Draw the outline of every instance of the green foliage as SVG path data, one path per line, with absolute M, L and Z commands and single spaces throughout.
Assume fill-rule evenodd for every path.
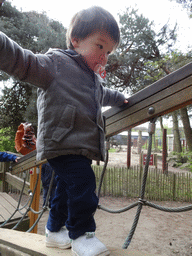
M 15 144 L 14 139 L 15 139 L 15 135 L 12 129 L 10 128 L 2 128 L 4 129 L 0 129 L 0 151 L 5 151 L 16 152 L 15 148 Z
M 117 51 L 110 57 L 108 66 L 105 68 L 108 72 L 108 77 L 109 82 L 108 86 L 112 85 L 119 89 L 124 90 L 128 88 L 133 93 L 138 91 L 149 85 L 156 79 L 166 74 L 161 67 L 155 68 L 151 66 L 151 63 L 162 60 L 164 58 L 165 52 L 169 52 L 173 46 L 176 40 L 176 26 L 171 30 L 166 23 L 158 33 L 154 30 L 153 23 L 146 18 L 142 15 L 138 15 L 137 10 L 129 8 L 127 8 L 124 13 L 119 15 L 120 19 L 121 41 L 120 45 Z
M 175 167 L 181 167 L 181 169 L 186 169 L 192 172 L 192 152 L 190 151 L 186 151 L 188 152 L 183 152 L 179 153 L 175 152 L 172 152 L 172 155 L 176 157 L 175 160 L 174 168 Z M 185 164 L 185 166 L 184 167 L 181 165 Z
M 10 128 L 15 134 L 17 130 L 17 129 L 21 122 L 24 122 L 23 117 L 27 107 L 29 103 L 30 97 L 32 93 L 32 89 L 30 85 L 21 82 L 13 81 L 13 87 L 9 88 L 10 87 L 5 87 L 3 90 L 3 95 L 0 100 L 0 107 L 1 115 L 0 124 L 2 128 Z

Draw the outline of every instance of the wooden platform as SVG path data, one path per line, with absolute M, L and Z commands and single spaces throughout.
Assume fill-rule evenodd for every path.
M 13 230 L 3 229 L 0 228 L 0 255 L 4 256 L 5 255 L 16 255 L 20 256 L 27 255 L 37 256 L 35 255 L 42 256 L 55 256 L 60 255 L 71 256 L 72 254 L 70 249 L 64 250 L 51 248 L 47 248 L 45 245 L 45 236 L 40 235 L 31 233 L 27 233 Z M 127 256 L 125 255 L 134 256 L 154 256 L 154 255 L 141 252 L 137 251 L 133 252 L 128 249 L 125 250 L 116 248 L 108 248 L 110 251 L 110 255 L 113 256 Z M 6 254 L 6 250 L 10 252 L 16 250 L 15 254 Z
M 4 223 L 14 212 L 16 210 L 18 203 L 17 201 L 16 201 L 10 196 L 6 193 L 4 193 L 0 192 L 0 224 Z M 12 228 L 18 222 L 21 217 L 22 219 L 22 214 L 21 214 L 18 212 L 16 212 L 16 213 L 13 217 L 10 222 L 5 225 L 4 228 Z M 17 230 L 24 231 L 26 231 L 29 227 L 29 220 L 28 215 L 18 227 Z M 25 209 L 24 209 L 20 212 L 24 213 L 25 211 Z M 22 206 L 19 207 L 22 208 Z

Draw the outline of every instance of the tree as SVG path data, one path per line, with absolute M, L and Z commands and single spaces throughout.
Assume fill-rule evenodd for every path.
M 175 1 L 180 4 L 182 4 L 183 8 L 187 9 L 187 10 L 189 13 L 189 17 L 191 17 L 192 19 L 192 0 L 174 0 Z M 173 0 L 169 0 L 172 1 L 173 1 Z
M 132 92 L 130 93 L 134 93 L 140 90 L 149 85 L 156 80 L 163 76 L 162 68 L 157 70 L 156 70 L 151 67 L 151 63 L 163 59 L 166 50 L 168 53 L 173 46 L 176 40 L 176 33 L 175 35 L 176 26 L 172 29 L 169 28 L 167 24 L 163 26 L 159 33 L 156 33 L 153 27 L 153 23 L 151 22 L 142 15 L 138 15 L 137 10 L 127 8 L 123 14 L 119 15 L 120 19 L 121 41 L 120 45 L 118 49 L 115 54 L 110 57 L 108 66 L 105 68 L 108 72 L 108 86 L 113 86 L 122 90 L 127 90 Z M 166 68 L 163 66 L 164 70 Z
M 180 109 L 180 113 L 182 122 L 183 123 L 184 131 L 186 139 L 187 145 L 189 151 L 192 151 L 192 130 L 190 124 L 189 118 L 186 106 L 185 108 Z
M 49 19 L 45 13 L 27 12 L 20 12 L 8 2 L 6 2 L 0 9 L 0 27 L 2 31 L 24 48 L 26 48 L 36 53 L 44 53 L 50 48 L 54 48 L 56 47 L 66 49 L 66 30 L 60 22 Z M 10 76 L 0 71 L 0 81 L 7 81 L 8 85 L 3 89 L 3 94 L 0 98 L 0 113 L 1 111 L 0 127 L 4 127 L 3 132 L 6 132 L 6 139 L 9 135 L 13 141 L 18 126 L 20 123 L 25 121 L 32 122 L 35 127 L 37 126 L 36 93 L 36 89 L 30 85 L 10 78 Z
M 3 128 L 5 129 L 0 129 L 0 151 L 5 151 L 16 152 L 15 147 L 14 139 L 13 139 L 15 135 L 13 132 L 10 128 Z
M 153 28 L 153 23 L 141 15 L 139 16 L 136 10 L 128 8 L 120 17 L 120 25 L 122 40 L 117 53 L 111 56 L 109 60 L 109 64 L 107 67 L 109 84 L 107 86 L 113 86 L 122 90 L 126 90 L 132 93 L 134 93 L 140 90 L 174 71 L 192 60 L 191 52 L 184 54 L 174 49 L 174 45 L 176 41 L 176 30 L 177 26 L 175 25 L 173 29 L 169 28 L 168 24 L 165 24 L 157 34 Z M 175 132 L 177 144 L 176 148 L 180 153 L 181 144 L 179 135 L 179 131 Z M 177 116 L 177 112 L 172 113 L 175 125 L 174 130 L 178 129 L 177 122 L 178 124 Z M 190 129 L 186 132 L 190 134 Z
M 177 111 L 174 111 L 172 114 L 173 122 L 173 126 L 174 142 L 174 151 L 178 153 L 181 153 L 182 151 L 181 143 L 180 138 L 179 128 L 178 124 Z
M 19 82 L 15 80 L 14 82 L 13 80 L 13 86 L 10 88 L 5 86 L 3 90 L 3 95 L 1 98 L 0 104 L 1 116 L 2 118 L 0 123 L 2 128 L 11 128 L 11 129 L 15 134 L 17 130 L 17 129 L 21 122 L 26 121 L 23 118 L 24 114 L 29 103 L 30 97 L 32 93 L 32 89 L 30 85 L 25 83 Z

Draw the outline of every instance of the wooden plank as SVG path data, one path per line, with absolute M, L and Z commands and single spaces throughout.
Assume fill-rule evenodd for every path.
M 139 103 L 139 102 L 144 100 L 153 95 L 166 89 L 167 87 L 172 86 L 176 83 L 177 83 L 187 78 L 192 75 L 192 62 L 183 67 L 157 81 L 151 85 L 150 85 L 146 87 L 142 90 L 135 94 L 131 97 L 129 98 L 129 102 L 128 107 L 130 107 L 134 105 Z M 121 111 L 124 108 L 126 108 L 127 104 L 123 107 L 119 107 L 121 108 L 115 107 L 114 107 L 107 111 L 109 113 L 106 113 L 106 117 L 114 115 Z
M 5 175 L 5 181 L 16 188 L 21 191 L 23 186 L 24 180 L 14 175 L 11 175 L 13 174 L 7 172 Z M 23 191 L 24 194 L 28 195 L 28 191 L 30 188 L 30 183 L 26 181 L 25 183 L 25 187 Z
M 106 137 L 111 136 L 120 132 L 131 128 L 137 125 L 148 121 L 152 118 L 163 115 L 172 111 L 180 108 L 192 103 L 192 76 L 191 76 L 175 84 L 166 88 L 162 91 L 160 91 L 141 101 L 139 101 L 131 106 L 129 106 L 122 108 L 116 108 L 116 112 L 111 109 L 103 113 L 106 117 Z M 149 107 L 154 107 L 155 111 L 154 114 L 151 115 L 148 113 Z M 131 101 L 132 96 L 129 100 Z
M 4 222 L 7 218 L 8 220 L 8 218 L 10 215 L 10 214 L 4 206 L 3 208 L 3 206 L 0 201 L 0 223 Z M 1 195 L 0 198 L 1 200 Z
M 0 245 L 5 245 L 10 248 L 8 248 L 8 254 L 5 255 L 16 255 L 14 254 L 10 254 L 12 253 L 11 248 L 13 248 L 20 251 L 20 252 L 27 253 L 30 255 L 37 256 L 53 256 L 62 255 L 69 256 L 73 255 L 71 249 L 63 250 L 55 248 L 49 248 L 45 246 L 45 237 L 41 235 L 30 233 L 26 233 L 18 231 L 5 229 L 0 229 Z M 139 251 L 139 249 L 136 251 L 124 250 L 120 248 L 116 248 L 110 247 L 109 246 L 110 256 L 127 256 L 125 255 L 134 256 L 151 256 L 155 254 L 148 253 Z M 157 253 L 156 256 L 158 256 Z
M 35 150 L 30 153 L 26 155 L 19 159 L 17 163 L 13 163 L 12 166 L 12 174 L 16 174 L 22 172 L 26 170 L 28 170 L 42 164 L 47 162 L 47 160 L 45 159 L 42 161 L 37 161 L 36 158 L 36 150 Z
M 8 219 L 14 212 L 17 207 L 18 203 L 10 196 L 6 193 L 0 193 L 0 214 L 2 218 L 1 222 L 2 222 Z M 14 215 L 13 220 L 16 219 L 20 218 L 23 216 L 18 212 Z M 25 211 L 24 209 L 20 212 L 24 213 Z M 21 205 L 20 207 L 22 207 Z
M 39 177 L 36 190 L 34 196 L 33 201 L 31 205 L 32 209 L 36 210 L 34 211 L 39 211 L 40 194 L 41 175 L 41 171 L 40 172 Z M 36 182 L 37 180 L 37 168 L 34 168 L 33 174 L 30 175 L 30 187 L 31 191 L 34 191 Z M 31 228 L 37 219 L 38 217 L 39 216 L 31 211 L 29 214 L 30 220 L 30 228 Z M 38 227 L 38 225 L 37 224 L 31 232 L 33 233 L 37 233 Z M 41 166 L 40 169 L 41 170 Z
M 0 193 L 2 199 L 3 197 L 5 201 L 6 200 L 10 205 L 11 206 L 15 208 L 15 210 L 18 204 L 18 202 L 14 200 L 11 196 L 6 193 Z M 25 213 L 25 209 L 24 209 L 20 211 L 22 212 L 20 213 Z M 20 208 L 22 208 L 22 205 L 20 205 Z M 21 216 L 19 213 L 19 218 Z M 9 212 L 14 213 L 12 211 Z

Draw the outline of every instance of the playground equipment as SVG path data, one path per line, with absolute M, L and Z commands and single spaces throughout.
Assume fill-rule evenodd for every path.
M 180 212 L 192 210 L 192 205 L 186 206 L 187 207 L 171 208 L 163 207 L 149 202 L 145 200 L 145 186 L 147 178 L 149 161 L 150 161 L 152 139 L 152 135 L 155 131 L 155 122 L 158 117 L 171 112 L 177 109 L 179 109 L 192 103 L 192 63 L 189 64 L 174 72 L 151 85 L 129 98 L 129 103 L 125 106 L 117 108 L 112 108 L 104 113 L 106 121 L 106 135 L 107 139 L 111 136 L 145 122 L 149 120 L 149 135 L 148 152 L 143 176 L 143 180 L 140 195 L 138 202 L 132 204 L 122 209 L 116 210 L 108 209 L 100 204 L 98 208 L 112 213 L 118 213 L 126 211 L 137 206 L 137 212 L 130 232 L 124 243 L 123 248 L 125 249 L 129 246 L 135 231 L 143 205 L 144 206 L 149 206 L 162 211 L 171 212 Z M 36 152 L 33 151 L 20 159 L 12 165 L 12 174 L 23 172 L 31 168 L 37 167 L 37 171 L 41 165 L 47 161 L 46 159 L 38 162 L 36 160 Z M 107 160 L 106 161 L 98 189 L 98 195 L 99 195 L 106 168 Z M 37 220 L 33 225 L 28 232 L 30 232 L 38 222 Z M 39 212 L 39 219 L 43 212 Z

